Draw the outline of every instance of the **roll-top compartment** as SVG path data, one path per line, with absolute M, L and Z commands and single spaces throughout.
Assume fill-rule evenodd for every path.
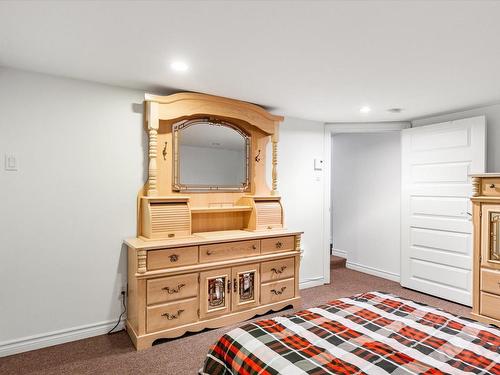
M 282 206 L 279 198 L 255 198 L 255 207 L 256 229 L 261 230 L 282 229 L 283 227 Z
M 188 203 L 188 198 L 155 198 L 145 197 L 141 200 L 142 212 L 141 235 L 150 239 L 170 239 L 182 237 L 186 237 L 191 235 L 191 214 Z

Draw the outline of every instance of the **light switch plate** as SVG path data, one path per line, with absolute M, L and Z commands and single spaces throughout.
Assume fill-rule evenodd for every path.
M 319 159 L 314 159 L 314 170 L 322 170 L 323 168 L 323 160 Z
M 5 170 L 8 171 L 17 171 L 18 169 L 18 160 L 16 155 L 14 154 L 5 154 Z

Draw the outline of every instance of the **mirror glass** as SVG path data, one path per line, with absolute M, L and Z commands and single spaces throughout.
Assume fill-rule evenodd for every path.
M 176 151 L 174 163 L 174 189 L 179 190 L 193 191 L 214 190 L 230 190 L 243 191 L 248 188 L 248 167 L 249 137 L 237 127 L 229 123 L 223 122 L 215 122 L 204 119 L 197 119 L 184 122 L 174 126 L 174 147 Z

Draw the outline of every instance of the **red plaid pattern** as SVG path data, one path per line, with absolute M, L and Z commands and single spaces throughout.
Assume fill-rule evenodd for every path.
M 325 305 L 299 312 L 295 314 L 251 323 L 228 332 L 211 348 L 200 374 L 206 375 L 263 374 L 378 374 L 485 374 L 500 375 L 500 332 L 497 328 L 456 316 L 447 312 L 381 292 L 370 292 L 351 297 L 335 300 Z

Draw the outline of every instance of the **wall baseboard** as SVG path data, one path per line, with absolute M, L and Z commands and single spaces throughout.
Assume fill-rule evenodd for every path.
M 398 274 L 382 270 L 352 262 L 347 261 L 346 264 L 346 268 L 365 273 L 383 278 L 393 281 L 400 283 L 400 275 Z
M 299 289 L 305 289 L 318 286 L 324 285 L 324 278 L 323 276 L 319 276 L 321 277 L 310 278 L 306 280 L 302 281 L 299 282 Z
M 92 337 L 106 334 L 116 323 L 116 321 L 109 321 L 62 330 L 55 331 L 40 335 L 36 335 L 10 341 L 0 342 L 0 357 L 3 357 L 29 351 L 43 348 Z M 324 276 L 310 278 L 299 283 L 299 288 L 304 289 L 324 285 Z M 124 318 L 115 330 L 125 329 Z
M 109 322 L 104 322 L 56 331 L 40 335 L 36 335 L 4 342 L 0 342 L 0 357 L 3 357 L 11 355 L 56 345 L 100 335 L 106 334 L 116 323 L 116 321 L 107 321 Z M 116 329 L 116 331 L 124 329 L 124 320 L 122 320 Z
M 332 255 L 347 259 L 347 251 L 338 249 L 333 249 L 332 251 Z

